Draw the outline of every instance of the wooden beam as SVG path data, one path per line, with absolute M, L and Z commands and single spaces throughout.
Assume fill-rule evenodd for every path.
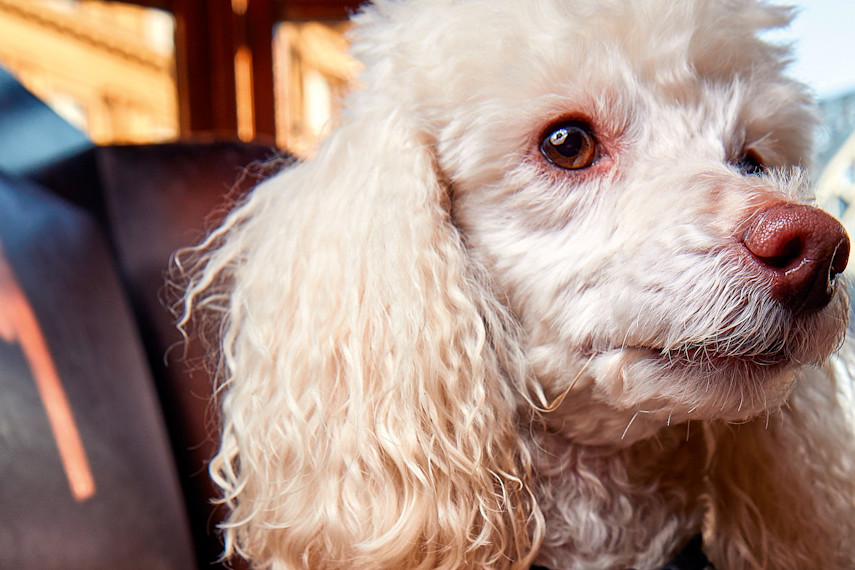
M 234 17 L 230 2 L 221 0 L 210 2 L 206 0 L 173 0 L 172 6 L 176 24 L 176 61 L 182 136 L 203 132 L 226 136 L 235 136 L 237 132 L 237 107 L 235 74 Z
M 172 11 L 176 24 L 176 68 L 181 136 L 186 137 L 202 133 L 212 133 L 219 136 L 272 143 L 276 134 L 273 65 L 273 32 L 278 21 L 343 20 L 358 9 L 363 0 L 125 0 L 132 3 Z
M 253 108 L 252 119 L 255 140 L 263 141 L 267 144 L 275 144 L 276 129 L 275 120 L 275 93 L 274 88 L 273 35 L 277 20 L 277 11 L 273 0 L 247 0 L 247 9 L 244 20 L 244 32 L 243 41 L 251 56 L 251 88 Z

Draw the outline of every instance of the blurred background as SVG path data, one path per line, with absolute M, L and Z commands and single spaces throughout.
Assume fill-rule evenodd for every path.
M 0 481 L 0 569 L 163 569 L 224 568 L 216 526 L 222 515 L 205 469 L 217 445 L 216 413 L 211 406 L 212 381 L 197 344 L 184 345 L 169 311 L 170 288 L 163 286 L 173 251 L 197 242 L 232 200 L 292 157 L 308 156 L 334 120 L 339 103 L 358 67 L 346 54 L 347 16 L 358 8 L 360 0 L 0 0 Z M 808 84 L 818 98 L 821 120 L 811 171 L 820 204 L 855 230 L 855 100 L 855 3 L 850 0 L 802 1 L 792 27 L 769 33 L 771 40 L 793 44 L 792 75 Z
M 301 152 L 317 140 L 356 66 L 345 54 L 345 19 L 359 4 L 358 0 L 141 0 L 122 2 L 96 0 L 0 0 L 0 63 L 9 73 L 95 144 L 160 142 L 204 133 L 274 144 Z M 4 106 L 0 113 L 11 114 L 22 111 Z M 15 122 L 31 128 L 26 118 Z
M 821 125 L 818 131 L 812 166 L 812 175 L 816 185 L 817 200 L 820 205 L 843 220 L 850 235 L 855 235 L 855 208 L 849 208 L 855 198 L 855 32 L 855 3 L 848 0 L 806 0 L 799 2 L 785 2 L 778 0 L 779 4 L 796 4 L 796 17 L 790 28 L 769 34 L 773 40 L 792 44 L 794 58 L 790 70 L 792 75 L 810 86 L 819 102 Z

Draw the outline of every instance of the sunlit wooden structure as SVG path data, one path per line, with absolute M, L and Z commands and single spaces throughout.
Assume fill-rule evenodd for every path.
M 158 49 L 144 39 L 159 25 L 169 33 L 173 25 L 166 14 L 148 13 L 138 6 L 126 4 L 72 3 L 11 0 L 0 0 L 0 63 L 11 72 L 30 90 L 60 112 L 66 119 L 86 132 L 95 143 L 124 142 L 132 143 L 174 137 L 179 133 L 179 115 L 171 37 L 165 39 L 170 45 Z
M 16 75 L 23 84 L 81 128 L 98 144 L 155 142 L 205 134 L 271 143 L 297 151 L 310 147 L 320 131 L 325 115 L 312 112 L 319 100 L 335 102 L 354 73 L 354 64 L 345 57 L 344 19 L 359 7 L 360 0 L 0 0 L 0 63 Z
M 273 74 L 274 67 L 273 36 L 276 23 L 287 21 L 341 21 L 358 8 L 360 0 L 133 0 L 133 3 L 166 10 L 174 15 L 176 22 L 176 50 L 177 78 L 181 133 L 210 132 L 240 134 L 243 139 L 273 139 L 276 135 L 276 101 Z

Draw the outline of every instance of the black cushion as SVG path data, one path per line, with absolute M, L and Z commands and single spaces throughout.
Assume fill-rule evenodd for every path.
M 196 565 L 176 472 L 153 383 L 133 318 L 110 254 L 98 228 L 88 214 L 30 183 L 0 175 L 0 338 L 0 511 L 5 515 L 0 530 L 0 568 L 38 569 L 99 568 L 186 569 Z

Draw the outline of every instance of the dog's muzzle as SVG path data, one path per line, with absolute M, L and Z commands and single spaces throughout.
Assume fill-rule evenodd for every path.
M 770 292 L 773 299 L 794 313 L 816 311 L 826 306 L 833 296 L 836 279 L 846 268 L 850 250 L 850 243 L 844 227 L 834 218 L 822 211 L 807 205 L 782 202 L 774 205 L 759 214 L 742 236 L 742 243 L 756 263 L 755 269 L 768 276 L 771 282 Z

